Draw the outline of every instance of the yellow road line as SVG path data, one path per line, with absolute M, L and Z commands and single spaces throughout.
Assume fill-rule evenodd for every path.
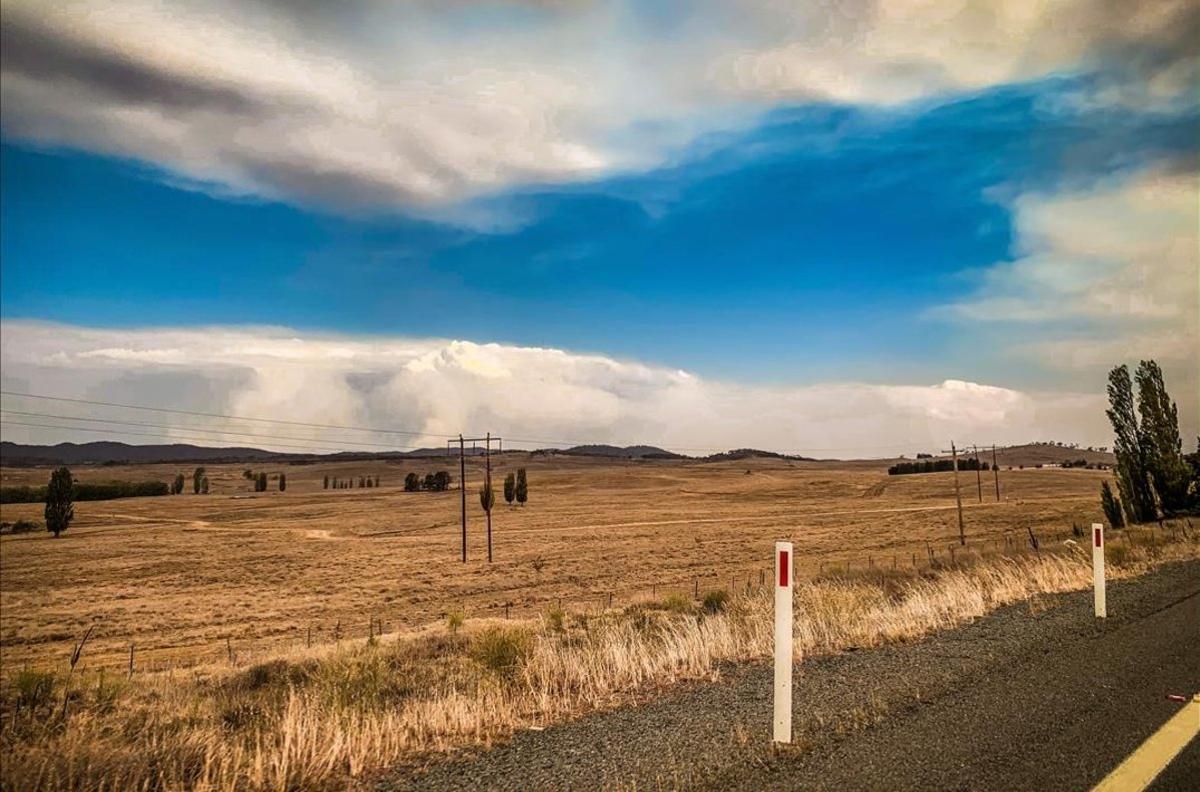
M 1146 788 L 1155 778 L 1200 731 L 1200 694 L 1196 694 L 1190 702 L 1184 704 L 1183 708 L 1168 720 L 1165 724 L 1094 788 L 1093 792 L 1137 792 Z

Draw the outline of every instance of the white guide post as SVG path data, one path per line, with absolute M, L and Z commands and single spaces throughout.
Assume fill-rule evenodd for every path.
M 775 625 L 774 648 L 774 698 L 773 741 L 780 743 L 792 743 L 791 716 L 792 712 L 793 635 L 793 547 L 791 542 L 775 542 Z
M 1092 524 L 1093 548 L 1094 603 L 1096 618 L 1106 618 L 1105 563 L 1104 554 L 1104 544 L 1103 525 L 1099 523 Z

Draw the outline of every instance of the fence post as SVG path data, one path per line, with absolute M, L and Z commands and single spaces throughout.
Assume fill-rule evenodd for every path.
M 1100 618 L 1106 618 L 1106 592 L 1104 546 L 1103 525 L 1099 523 L 1092 523 L 1093 541 L 1093 561 L 1094 595 L 1095 617 Z
M 791 542 L 775 542 L 775 610 L 774 663 L 774 704 L 773 737 L 775 743 L 792 743 L 792 725 L 793 623 L 793 547 Z

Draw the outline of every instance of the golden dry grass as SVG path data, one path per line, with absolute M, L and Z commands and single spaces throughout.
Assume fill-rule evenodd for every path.
M 210 663 L 226 656 L 227 638 L 241 661 L 299 647 L 335 636 L 366 636 L 370 619 L 379 619 L 388 633 L 419 627 L 458 609 L 473 619 L 502 615 L 509 601 L 514 617 L 540 613 L 560 602 L 569 610 L 627 603 L 640 596 L 755 584 L 767 569 L 774 540 L 793 540 L 802 577 L 837 569 L 926 564 L 930 547 L 945 561 L 957 534 L 951 474 L 887 477 L 885 463 L 809 463 L 772 460 L 714 463 L 666 461 L 629 462 L 509 453 L 495 460 L 496 478 L 519 465 L 528 467 L 532 494 L 527 508 L 498 507 L 494 513 L 496 563 L 485 564 L 482 514 L 475 491 L 469 492 L 470 563 L 459 563 L 458 493 L 403 493 L 403 474 L 455 466 L 434 460 L 265 467 L 288 473 L 289 491 L 254 495 L 241 473 L 248 465 L 207 466 L 214 494 L 78 503 L 76 523 L 59 541 L 44 534 L 0 537 L 0 665 L 59 668 L 87 626 L 97 628 L 81 664 L 88 670 L 123 667 L 131 641 L 141 669 Z M 1023 545 L 1027 526 L 1045 539 L 1100 518 L 1097 494 L 1104 472 L 1083 470 L 1031 469 L 1002 472 L 1003 500 L 996 502 L 986 473 L 978 503 L 974 473 L 961 474 L 970 553 L 995 553 L 1006 536 Z M 186 465 L 77 468 L 83 480 L 170 478 Z M 356 477 L 371 473 L 383 476 L 382 489 L 322 491 L 322 476 Z M 48 470 L 3 469 L 3 484 L 44 483 Z M 40 518 L 39 505 L 0 506 L 1 519 Z M 472 461 L 468 478 L 478 484 L 481 465 Z
M 368 780 L 375 771 L 455 746 L 489 742 L 525 727 L 620 703 L 636 693 L 684 679 L 712 677 L 719 661 L 761 658 L 768 653 L 772 632 L 769 593 L 760 589 L 733 597 L 722 611 L 707 614 L 689 604 L 644 602 L 586 619 L 472 623 L 455 636 L 440 628 L 378 641 L 359 641 L 286 654 L 251 667 L 202 666 L 189 670 L 141 675 L 127 681 L 97 673 L 55 677 L 52 689 L 38 697 L 28 679 L 6 682 L 0 715 L 6 789 L 250 789 L 339 788 Z M 795 631 L 797 657 L 914 638 L 976 618 L 994 608 L 1036 595 L 1081 589 L 1090 585 L 1090 553 L 1068 546 L 1057 553 L 1026 554 L 905 578 L 821 579 L 797 587 Z M 1200 557 L 1200 544 L 1192 540 L 1125 549 L 1112 577 L 1136 575 L 1165 560 Z

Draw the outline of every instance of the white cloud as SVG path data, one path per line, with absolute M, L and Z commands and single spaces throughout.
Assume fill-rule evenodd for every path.
M 815 97 L 845 102 L 890 105 L 924 97 L 936 92 L 971 90 L 1063 72 L 1081 72 L 1116 63 L 1139 70 L 1137 88 L 1142 106 L 1177 99 L 1197 77 L 1196 65 L 1187 54 L 1187 31 L 1195 31 L 1195 9 L 1185 0 L 1113 4 L 1097 0 L 1033 0 L 1002 3 L 967 0 L 870 0 L 836 4 L 748 3 L 759 23 L 777 31 L 778 44 L 727 56 L 719 72 L 732 89 L 778 98 Z M 1109 101 L 1133 102 L 1123 83 L 1106 87 Z
M 967 325 L 973 331 L 974 343 L 984 350 L 997 347 L 1026 366 L 1032 360 L 1060 381 L 1085 382 L 1100 387 L 1105 373 L 1115 365 L 1155 358 L 1165 369 L 1169 387 L 1181 404 L 1180 419 L 1185 436 L 1193 436 L 1200 427 L 1196 398 L 1200 391 L 1200 196 L 1197 173 L 1150 171 L 1076 192 L 1022 195 L 1013 202 L 1016 257 L 988 268 L 973 295 L 935 309 L 930 315 Z
M 883 456 L 942 448 L 950 440 L 1007 443 L 1046 437 L 1101 445 L 1108 442 L 1100 394 L 1035 393 L 953 380 L 931 385 L 823 384 L 790 387 L 750 385 L 708 380 L 683 371 L 561 350 L 428 339 L 307 335 L 280 328 L 231 328 L 108 330 L 26 321 L 5 321 L 2 326 L 3 383 L 6 390 L 315 423 L 412 429 L 426 435 L 395 442 L 441 446 L 444 434 L 490 431 L 505 437 L 545 441 L 534 445 L 595 442 L 653 443 L 676 449 L 756 447 L 831 456 Z M 162 415 L 4 397 L 6 409 L 163 423 Z M 284 447 L 293 443 L 220 434 L 230 423 L 169 415 L 180 440 L 199 430 L 213 436 L 200 442 Z M 94 439 L 100 435 L 21 426 L 16 423 L 61 423 L 53 419 L 5 415 L 4 438 L 20 442 Z M 248 424 L 237 430 L 311 438 L 314 445 L 333 440 L 390 440 L 348 432 Z M 132 442 L 155 442 L 154 438 L 128 437 Z
M 1200 343 L 1200 242 L 1197 224 L 1200 207 L 1196 173 L 1139 173 L 1125 181 L 1103 184 L 1085 192 L 1046 195 L 1026 193 L 1013 203 L 1017 256 L 1010 262 L 999 263 L 986 271 L 975 295 L 937 310 L 936 315 L 971 322 L 998 322 L 1026 325 L 1039 336 L 1022 348 L 1055 365 L 1082 368 L 1109 366 L 1123 360 L 1149 357 L 1183 363 L 1190 384 L 1196 382 L 1195 362 Z
M 1095 93 L 1112 101 L 1190 98 L 1197 79 L 1190 38 L 1199 15 L 1188 0 L 1155 0 L 1130 7 L 1101 0 L 1008 3 L 855 1 L 812 5 L 753 0 L 738 4 L 691 2 L 652 13 L 637 3 L 508 4 L 432 3 L 322 5 L 221 0 L 178 2 L 79 0 L 61 3 L 9 0 L 0 11 L 3 123 L 8 136 L 144 160 L 209 188 L 347 209 L 361 206 L 426 210 L 515 185 L 578 179 L 656 164 L 700 132 L 748 124 L 773 103 L 812 99 L 887 104 L 1070 70 L 1110 66 L 1132 73 Z

